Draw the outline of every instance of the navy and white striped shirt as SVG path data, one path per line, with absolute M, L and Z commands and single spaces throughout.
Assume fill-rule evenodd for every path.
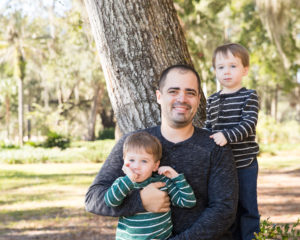
M 241 88 L 240 90 L 234 93 L 226 94 L 221 94 L 218 92 L 210 96 L 207 100 L 205 128 L 213 132 L 222 132 L 230 145 L 232 149 L 237 168 L 245 167 L 250 165 L 257 155 L 259 151 L 259 147 L 255 140 L 256 130 L 255 130 L 258 118 L 259 104 L 257 94 L 255 90 L 249 90 L 245 88 Z

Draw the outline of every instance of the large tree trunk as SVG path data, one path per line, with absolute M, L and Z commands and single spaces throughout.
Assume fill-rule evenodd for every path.
M 160 114 L 159 107 L 156 101 L 155 90 L 157 87 L 157 81 L 161 71 L 170 65 L 179 63 L 192 64 L 183 32 L 179 23 L 174 5 L 172 0 L 134 0 L 130 1 L 122 0 L 84 0 L 87 10 L 93 33 L 100 56 L 102 68 L 105 76 L 107 88 L 113 109 L 121 132 L 125 133 L 134 130 L 156 125 L 160 123 Z M 205 117 L 205 99 L 201 90 L 202 101 L 196 119 L 196 123 L 201 124 Z

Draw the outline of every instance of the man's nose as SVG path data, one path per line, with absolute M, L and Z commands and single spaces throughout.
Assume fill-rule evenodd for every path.
M 185 100 L 185 98 L 186 96 L 184 92 L 180 92 L 177 97 L 177 101 L 182 102 L 186 101 Z

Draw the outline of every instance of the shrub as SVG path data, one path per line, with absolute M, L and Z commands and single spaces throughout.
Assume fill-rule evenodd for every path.
M 43 146 L 47 148 L 58 147 L 63 150 L 64 149 L 68 148 L 70 145 L 70 139 L 67 137 L 61 134 L 59 134 L 55 132 L 50 131 L 47 136 L 47 138 L 43 145 Z
M 1 141 L 0 144 L 0 148 L 5 149 L 19 149 L 20 147 L 13 144 L 7 144 L 3 141 Z
M 96 138 L 100 140 L 109 139 L 115 139 L 115 128 L 111 127 L 112 128 L 104 128 L 104 129 L 99 131 L 98 138 Z
M 267 219 L 262 222 L 261 221 L 260 230 L 261 232 L 257 234 L 258 233 L 255 233 L 256 239 L 259 240 L 279 239 L 282 240 L 296 240 L 300 238 L 300 230 L 296 230 L 296 228 L 300 223 L 300 218 L 296 223 L 292 224 L 274 224 Z

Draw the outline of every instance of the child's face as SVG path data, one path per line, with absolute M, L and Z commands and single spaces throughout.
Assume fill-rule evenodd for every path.
M 229 50 L 226 56 L 221 53 L 216 54 L 215 66 L 215 70 L 216 76 L 223 88 L 222 92 L 225 93 L 230 93 L 234 92 L 238 90 L 242 87 L 242 78 L 248 74 L 248 67 L 244 67 L 239 57 L 235 57 Z
M 153 155 L 148 153 L 143 149 L 129 149 L 124 158 L 124 165 L 126 165 L 130 168 L 133 173 L 137 174 L 136 182 L 142 182 L 147 179 L 151 176 L 153 172 L 157 171 L 158 167 L 159 167 L 160 161 L 154 161 L 156 160 Z

